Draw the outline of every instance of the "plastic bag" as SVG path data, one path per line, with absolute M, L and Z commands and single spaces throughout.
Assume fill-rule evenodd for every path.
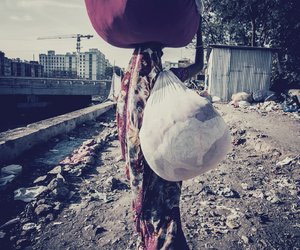
M 191 90 L 185 87 L 183 83 L 170 71 L 162 71 L 159 76 L 148 100 L 144 112 L 143 123 L 140 132 L 140 140 L 143 153 L 147 162 L 154 172 L 161 177 L 169 181 L 180 181 L 192 178 L 209 170 L 216 167 L 220 161 L 224 159 L 226 155 L 231 149 L 231 137 L 227 126 L 222 118 L 213 107 L 211 103 Z

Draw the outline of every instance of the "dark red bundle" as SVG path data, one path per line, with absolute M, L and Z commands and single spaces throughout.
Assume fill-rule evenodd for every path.
M 196 7 L 195 0 L 85 0 L 88 13 L 93 26 L 99 35 L 106 41 L 112 45 L 123 48 L 130 48 L 134 47 L 138 44 L 150 42 L 158 42 L 167 47 L 180 47 L 185 46 L 191 41 L 195 34 L 198 27 L 199 19 L 199 15 Z

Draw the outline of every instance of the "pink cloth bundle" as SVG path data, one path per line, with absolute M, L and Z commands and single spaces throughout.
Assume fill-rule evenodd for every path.
M 197 30 L 199 22 L 199 14 L 196 5 L 195 0 L 85 0 L 88 14 L 94 28 L 103 39 L 112 45 L 123 48 L 130 48 L 134 47 L 138 44 L 150 42 L 157 42 L 166 47 L 179 47 L 186 46 L 193 38 Z

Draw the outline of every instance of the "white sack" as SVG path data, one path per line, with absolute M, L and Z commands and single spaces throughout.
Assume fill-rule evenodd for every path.
M 159 76 L 148 100 L 144 112 L 143 123 L 140 132 L 140 140 L 143 153 L 147 162 L 155 173 L 166 180 L 173 181 L 180 181 L 192 178 L 209 170 L 216 167 L 219 162 L 224 159 L 226 155 L 231 149 L 231 139 L 229 131 L 224 121 L 207 100 L 184 86 L 182 82 L 170 71 L 162 71 Z

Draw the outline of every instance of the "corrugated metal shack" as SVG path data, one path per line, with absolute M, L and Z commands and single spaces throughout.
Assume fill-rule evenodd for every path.
M 208 62 L 206 76 L 208 87 L 208 91 L 211 95 L 220 97 L 222 101 L 230 101 L 232 94 L 239 92 L 245 92 L 250 93 L 256 90 L 268 90 L 270 85 L 271 68 L 272 58 L 272 49 L 267 48 L 239 46 L 217 45 L 210 45 L 211 51 Z

